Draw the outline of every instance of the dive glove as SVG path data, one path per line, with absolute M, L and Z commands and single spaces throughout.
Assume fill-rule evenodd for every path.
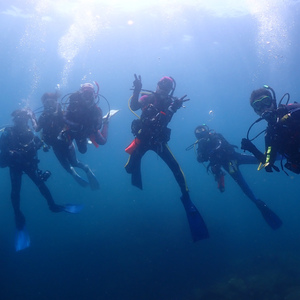
M 191 99 L 186 99 L 184 98 L 188 95 L 185 95 L 179 99 L 177 98 L 173 101 L 169 107 L 169 110 L 174 113 L 180 108 L 182 107 L 183 102 L 189 101 Z
M 134 92 L 138 92 L 139 93 L 141 91 L 142 87 L 141 76 L 139 75 L 138 77 L 135 73 L 134 75 L 135 79 L 133 83 L 134 91 Z

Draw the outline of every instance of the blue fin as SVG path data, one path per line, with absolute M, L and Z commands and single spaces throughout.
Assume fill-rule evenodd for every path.
M 16 251 L 19 251 L 24 249 L 30 246 L 30 238 L 27 230 L 25 226 L 22 230 L 18 230 L 16 231 L 15 242 L 15 247 Z
M 64 205 L 63 208 L 64 211 L 70 213 L 78 213 L 83 209 L 83 205 L 78 205 L 66 204 L 68 205 Z
M 282 223 L 281 219 L 262 201 L 258 199 L 259 200 L 254 201 L 254 202 L 260 211 L 263 217 L 270 227 L 274 230 L 275 230 L 281 227 Z
M 206 225 L 202 217 L 197 209 L 190 199 L 188 194 L 184 194 L 181 198 L 183 204 L 185 209 L 189 224 L 190 229 L 192 236 L 194 242 L 200 240 L 209 238 L 209 233 Z

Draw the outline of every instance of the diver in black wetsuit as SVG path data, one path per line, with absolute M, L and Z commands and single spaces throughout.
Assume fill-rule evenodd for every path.
M 24 249 L 30 245 L 30 240 L 25 225 L 25 218 L 20 208 L 20 195 L 22 174 L 26 173 L 39 189 L 41 193 L 48 203 L 49 209 L 53 212 L 62 212 L 62 211 L 74 213 L 79 212 L 82 207 L 74 205 L 57 205 L 54 201 L 52 196 L 49 190 L 45 184 L 45 180 L 50 176 L 50 171 L 43 172 L 37 168 L 39 161 L 37 157 L 37 152 L 43 145 L 40 139 L 34 135 L 33 131 L 28 127 L 28 121 L 31 120 L 34 124 L 34 118 L 32 112 L 27 109 L 21 109 L 13 112 L 12 114 L 14 125 L 10 127 L 6 127 L 0 139 L 0 148 L 1 152 L 0 157 L 0 161 L 1 167 L 9 167 L 10 171 L 11 185 L 11 197 L 12 205 L 14 210 L 16 227 L 17 229 L 16 242 L 15 246 L 17 251 Z
M 106 144 L 107 141 L 109 117 L 103 119 L 102 109 L 97 104 L 97 100 L 99 95 L 99 85 L 95 82 L 97 86 L 98 90 L 96 93 L 93 83 L 85 83 L 81 85 L 80 90 L 70 95 L 64 116 L 64 120 L 67 125 L 66 129 L 62 132 L 61 137 L 66 136 L 72 140 L 75 140 L 79 152 L 84 154 L 87 150 L 87 139 L 90 139 L 95 146 Z
M 200 125 L 194 130 L 197 140 L 196 144 L 198 145 L 197 154 L 197 161 L 200 163 L 209 162 L 207 169 L 210 169 L 214 176 L 218 184 L 218 188 L 221 192 L 225 192 L 225 185 L 223 169 L 231 176 L 240 187 L 246 196 L 258 207 L 267 223 L 269 224 L 272 229 L 278 229 L 282 223 L 278 216 L 268 208 L 264 202 L 256 198 L 241 174 L 239 167 L 242 164 L 257 164 L 260 162 L 254 156 L 242 154 L 235 151 L 235 146 L 231 145 L 222 135 L 212 130 L 211 131 L 207 125 Z
M 281 156 L 281 166 L 284 171 L 284 167 L 296 174 L 300 174 L 300 103 L 295 103 L 289 104 L 290 95 L 287 93 L 282 97 L 277 107 L 276 96 L 274 90 L 268 86 L 263 86 L 265 87 L 253 91 L 250 98 L 250 104 L 254 110 L 260 117 L 260 118 L 253 123 L 249 129 L 248 134 L 253 125 L 262 120 L 266 120 L 268 125 L 265 131 L 265 153 L 260 152 L 248 137 L 243 139 L 241 148 L 250 152 L 257 157 L 261 164 L 259 169 L 264 168 L 268 172 L 279 171 L 279 168 L 275 165 L 275 161 L 278 160 L 278 156 Z M 281 104 L 282 100 L 287 96 L 287 100 L 286 104 Z M 283 166 L 283 160 L 287 160 Z
M 63 112 L 60 105 L 57 101 L 58 97 L 58 93 L 45 93 L 42 97 L 42 101 L 44 109 L 37 122 L 37 125 L 35 129 L 38 132 L 42 130 L 42 140 L 50 147 L 52 147 L 55 154 L 60 163 L 67 172 L 71 174 L 76 181 L 83 187 L 90 186 L 93 191 L 99 189 L 99 183 L 88 165 L 84 164 L 77 159 L 74 145 L 71 139 L 57 138 L 65 126 Z M 85 180 L 75 171 L 75 167 L 82 169 L 87 175 L 89 183 Z
M 178 183 L 182 193 L 181 199 L 186 211 L 193 239 L 195 241 L 206 238 L 209 236 L 206 226 L 199 212 L 190 199 L 184 175 L 178 163 L 171 152 L 167 144 L 170 138 L 170 130 L 167 126 L 176 111 L 182 106 L 183 102 L 188 100 L 185 95 L 179 99 L 172 96 L 175 88 L 175 81 L 169 77 L 164 77 L 158 82 L 156 91 L 138 98 L 142 88 L 141 77 L 135 75 L 134 90 L 131 100 L 130 107 L 133 111 L 140 109 L 142 110 L 141 116 L 138 120 L 134 120 L 132 124 L 132 131 L 136 138 L 132 144 L 125 151 L 131 154 L 125 168 L 128 173 L 132 175 L 132 184 L 142 190 L 141 165 L 141 160 L 143 156 L 147 151 L 151 150 L 157 153 L 164 161 L 172 171 Z

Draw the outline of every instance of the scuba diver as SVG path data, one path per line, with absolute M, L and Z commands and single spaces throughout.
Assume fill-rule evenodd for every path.
M 288 93 L 284 94 L 277 106 L 276 96 L 274 90 L 270 87 L 266 85 L 264 87 L 253 91 L 250 98 L 250 104 L 254 110 L 260 117 L 260 118 L 253 123 L 248 130 L 247 137 L 242 139 L 241 148 L 250 152 L 261 162 L 259 170 L 263 168 L 268 172 L 273 172 L 273 170 L 279 172 L 279 168 L 275 164 L 276 159 L 281 161 L 281 169 L 287 174 L 284 168 L 296 174 L 300 174 L 300 111 L 300 104 L 298 103 L 289 104 L 290 96 Z M 268 124 L 266 130 L 260 133 L 265 132 L 265 154 L 258 150 L 252 142 L 258 135 L 252 139 L 249 139 L 249 133 L 253 125 L 261 121 L 262 120 L 266 120 Z M 286 104 L 281 104 L 282 100 L 287 97 Z M 283 166 L 283 159 L 286 159 L 286 163 Z
M 42 172 L 38 167 L 39 161 L 37 157 L 37 152 L 43 145 L 40 139 L 35 135 L 28 125 L 28 120 L 32 121 L 33 127 L 35 122 L 33 113 L 28 109 L 22 109 L 13 111 L 12 116 L 14 125 L 4 129 L 0 139 L 0 166 L 3 168 L 8 166 L 10 170 L 11 186 L 11 199 L 15 217 L 15 222 L 17 231 L 16 233 L 15 248 L 17 252 L 30 246 L 30 239 L 25 224 L 25 218 L 20 208 L 20 195 L 22 175 L 23 173 L 27 174 L 39 189 L 40 192 L 47 201 L 49 208 L 52 212 L 62 212 L 77 213 L 82 209 L 82 205 L 57 205 L 45 183 L 51 174 L 49 171 Z
M 197 160 L 199 163 L 208 162 L 207 171 L 211 171 L 215 178 L 218 184 L 218 188 L 221 192 L 225 192 L 225 185 L 223 169 L 231 176 L 240 187 L 246 196 L 257 206 L 265 220 L 272 229 L 277 229 L 283 224 L 279 218 L 263 201 L 256 198 L 243 177 L 240 171 L 239 166 L 243 164 L 258 164 L 259 162 L 254 156 L 242 154 L 235 151 L 236 146 L 232 145 L 220 134 L 212 130 L 206 125 L 197 126 L 194 132 L 197 140 L 194 144 L 187 148 L 187 150 L 191 149 L 194 146 L 198 145 L 197 152 Z
M 81 85 L 80 90 L 74 93 L 69 96 L 68 105 L 64 116 L 64 120 L 67 126 L 60 134 L 60 138 L 75 139 L 79 152 L 83 154 L 87 152 L 87 139 L 90 139 L 93 144 L 97 147 L 100 145 L 104 145 L 107 141 L 109 116 L 103 119 L 102 116 L 102 110 L 97 104 L 99 97 L 99 85 L 95 82 L 98 90 L 95 93 L 95 86 L 91 83 L 86 83 Z
M 125 166 L 127 173 L 131 174 L 131 179 L 132 185 L 142 189 L 141 166 L 141 160 L 145 153 L 150 150 L 156 152 L 167 165 L 173 173 L 182 193 L 181 200 L 185 209 L 187 216 L 193 240 L 196 241 L 210 237 L 209 233 L 202 217 L 190 198 L 184 175 L 178 163 L 171 152 L 167 144 L 170 138 L 171 131 L 167 126 L 176 111 L 181 108 L 184 102 L 189 100 L 184 96 L 179 99 L 172 96 L 176 86 L 174 79 L 166 76 L 160 79 L 155 92 L 151 92 L 139 98 L 142 87 L 141 76 L 134 75 L 135 79 L 133 83 L 134 88 L 130 103 L 130 108 L 133 112 L 141 108 L 142 112 L 141 117 L 135 114 L 140 119 L 133 120 L 131 128 L 135 138 L 131 144 L 127 147 L 125 151 L 130 154 L 129 160 Z
M 41 99 L 44 109 L 37 122 L 34 130 L 38 132 L 42 130 L 42 139 L 48 147 L 44 147 L 44 151 L 48 151 L 50 147 L 52 147 L 55 155 L 65 170 L 70 173 L 77 183 L 84 187 L 89 186 L 93 190 L 99 189 L 99 183 L 88 165 L 84 164 L 78 160 L 76 156 L 74 144 L 71 139 L 65 139 L 57 138 L 65 126 L 64 118 L 60 103 L 57 100 L 59 96 L 58 93 L 44 93 Z M 75 171 L 75 167 L 82 169 L 87 174 L 88 182 L 85 180 Z

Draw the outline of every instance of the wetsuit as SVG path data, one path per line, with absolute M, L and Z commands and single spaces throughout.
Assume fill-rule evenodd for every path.
M 208 166 L 214 175 L 215 179 L 218 183 L 218 187 L 221 192 L 225 191 L 224 177 L 224 173 L 222 170 L 222 168 L 235 180 L 246 195 L 252 200 L 256 200 L 256 198 L 246 182 L 243 177 L 239 169 L 239 165 L 244 164 L 258 164 L 258 160 L 254 156 L 242 154 L 235 151 L 234 146 L 228 143 L 228 142 L 220 133 L 210 132 L 208 138 L 199 140 L 198 144 L 197 155 L 197 161 L 202 162 L 210 161 Z
M 80 153 L 85 153 L 87 150 L 87 138 L 90 138 L 93 143 L 99 145 L 103 145 L 107 142 L 108 126 L 108 122 L 102 122 L 102 110 L 94 102 L 90 103 L 85 100 L 80 92 L 76 92 L 70 96 L 69 102 L 64 119 L 67 126 L 67 132 L 71 139 L 75 139 L 78 149 Z
M 39 189 L 41 193 L 46 200 L 51 211 L 56 212 L 62 211 L 63 207 L 56 205 L 49 190 L 45 184 L 38 166 L 37 150 L 43 145 L 39 138 L 35 136 L 28 126 L 14 126 L 5 128 L 5 129 L 0 139 L 1 159 L 1 167 L 5 167 L 8 166 L 10 170 L 11 186 L 11 199 L 15 215 L 16 226 L 18 230 L 22 230 L 25 225 L 25 218 L 20 209 L 20 195 L 22 174 L 26 173 Z
M 266 151 L 265 158 L 265 163 L 269 163 L 270 167 L 272 167 L 277 157 L 278 152 L 284 159 L 285 157 L 287 161 L 284 166 L 289 170 L 297 174 L 300 174 L 300 104 L 294 103 L 295 104 L 284 105 L 280 105 L 278 109 L 274 112 L 274 116 L 270 117 L 268 120 L 268 126 L 266 131 L 265 140 Z M 268 167 L 267 171 L 270 170 Z
M 300 174 L 300 104 L 294 103 L 295 104 L 281 105 L 275 110 L 265 112 L 262 117 L 267 120 L 268 124 L 265 136 L 265 153 L 263 153 L 257 149 L 255 145 L 249 139 L 242 139 L 242 149 L 249 151 L 261 162 L 267 172 L 271 172 L 274 170 L 279 171 L 279 168 L 274 165 L 275 161 L 279 158 L 278 153 L 283 160 L 284 157 L 287 161 L 284 166 L 289 170 L 297 174 Z
M 186 212 L 192 237 L 194 241 L 208 238 L 209 234 L 205 223 L 202 217 L 190 198 L 184 175 L 178 163 L 168 147 L 167 143 L 170 138 L 170 130 L 167 126 L 171 119 L 174 113 L 179 107 L 174 105 L 175 101 L 169 96 L 156 93 L 145 95 L 138 99 L 139 91 L 135 90 L 130 105 L 133 110 L 142 109 L 142 113 L 139 120 L 134 120 L 132 124 L 132 132 L 139 141 L 138 146 L 133 151 L 125 167 L 126 171 L 132 175 L 131 180 L 133 185 L 142 189 L 141 166 L 141 159 L 147 151 L 151 150 L 157 153 L 169 167 L 173 173 L 182 193 L 181 200 Z
M 93 184 L 91 184 L 91 189 L 98 189 L 99 185 L 97 181 L 89 167 L 77 159 L 74 145 L 71 139 L 67 137 L 66 132 L 64 135 L 60 135 L 65 125 L 63 115 L 60 104 L 58 102 L 56 105 L 56 109 L 52 109 L 44 110 L 38 120 L 37 125 L 36 131 L 42 130 L 42 134 L 43 140 L 47 145 L 52 147 L 55 154 L 57 158 L 66 171 L 71 174 L 78 183 L 82 186 L 88 186 L 89 183 L 79 176 L 79 174 L 75 171 L 74 167 L 77 167 L 85 171 L 90 179 L 92 179 Z
M 246 155 L 238 153 L 234 150 L 234 146 L 228 143 L 224 137 L 221 134 L 210 132 L 208 138 L 199 140 L 198 145 L 198 153 L 197 160 L 200 162 L 209 161 L 208 169 L 210 166 L 210 168 L 215 177 L 215 178 L 218 183 L 218 187 L 222 193 L 225 189 L 224 180 L 224 174 L 221 168 L 223 168 L 238 184 L 246 196 L 253 202 L 260 211 L 263 217 L 270 227 L 275 230 L 279 228 L 282 224 L 282 222 L 278 216 L 261 200 L 256 198 L 255 196 L 244 179 L 239 169 L 239 165 L 244 164 L 256 164 L 260 161 L 254 156 Z
M 169 167 L 173 173 L 180 187 L 182 194 L 186 194 L 188 191 L 184 175 L 178 163 L 171 152 L 167 144 L 170 138 L 171 131 L 167 126 L 174 114 L 168 109 L 172 102 L 171 97 L 162 97 L 161 95 L 154 93 L 154 94 L 142 96 L 139 100 L 139 106 L 142 110 L 141 118 L 139 120 L 135 120 L 132 124 L 132 133 L 139 139 L 140 143 L 131 155 L 125 167 L 126 171 L 132 175 L 132 184 L 142 190 L 141 165 L 141 159 L 147 151 L 151 150 L 157 153 Z

